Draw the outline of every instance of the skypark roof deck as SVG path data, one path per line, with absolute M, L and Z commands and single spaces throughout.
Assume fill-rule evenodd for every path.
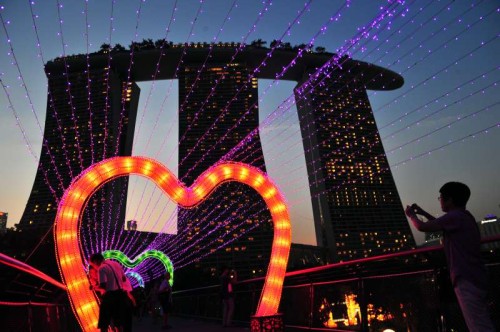
M 264 48 L 256 48 L 248 46 L 238 52 L 238 47 L 214 47 L 210 53 L 210 47 L 176 46 L 161 50 L 159 48 L 143 50 L 135 50 L 132 57 L 129 50 L 109 53 L 94 53 L 90 55 L 90 66 L 98 68 L 106 67 L 111 55 L 111 67 L 118 72 L 121 77 L 127 77 L 128 68 L 131 67 L 131 80 L 136 82 L 143 81 L 176 79 L 176 68 L 181 60 L 189 64 L 198 63 L 203 64 L 209 55 L 211 63 L 221 62 L 221 66 L 230 63 L 246 63 L 250 69 L 258 69 L 255 76 L 260 79 L 275 79 L 293 60 L 295 64 L 289 67 L 278 79 L 300 82 L 306 80 L 308 75 L 313 73 L 330 61 L 332 65 L 336 62 L 332 59 L 335 55 L 331 53 L 317 53 L 305 52 L 295 60 L 299 51 L 276 49 L 268 56 L 270 49 Z M 403 86 L 404 80 L 402 76 L 390 70 L 365 62 L 344 57 L 338 60 L 341 68 L 335 70 L 339 76 L 347 74 L 363 82 L 366 88 L 370 90 L 393 90 Z M 87 61 L 86 54 L 58 58 L 47 63 L 45 69 L 48 75 L 64 72 L 67 64 L 70 72 L 83 71 L 87 69 Z M 132 58 L 134 65 L 129 66 Z M 161 56 L 160 62 L 157 71 L 157 65 Z M 265 61 L 265 66 L 261 64 Z

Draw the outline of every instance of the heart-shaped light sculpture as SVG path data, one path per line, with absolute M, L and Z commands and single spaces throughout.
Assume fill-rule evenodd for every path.
M 107 250 L 101 253 L 105 259 L 113 259 L 117 261 L 123 265 L 128 268 L 133 268 L 139 265 L 145 260 L 149 258 L 154 258 L 158 260 L 162 263 L 165 268 L 165 272 L 169 272 L 170 276 L 169 282 L 170 286 L 173 286 L 174 276 L 174 270 L 173 265 L 169 257 L 162 252 L 158 250 L 150 249 L 152 250 L 147 250 L 138 255 L 137 257 L 132 260 L 125 254 L 118 250 Z
M 76 178 L 65 192 L 58 208 L 54 230 L 57 260 L 63 282 L 66 284 L 72 308 L 83 331 L 98 331 L 97 326 L 99 311 L 96 295 L 90 288 L 90 284 L 84 268 L 84 262 L 78 236 L 81 215 L 90 197 L 99 187 L 117 177 L 135 174 L 149 178 L 179 205 L 185 208 L 193 207 L 203 201 L 221 183 L 232 181 L 246 184 L 256 190 L 265 201 L 272 217 L 274 228 L 274 235 L 270 261 L 255 317 L 263 317 L 277 314 L 291 243 L 291 227 L 288 209 L 281 194 L 269 178 L 257 168 L 242 163 L 225 163 L 214 166 L 203 173 L 188 189 L 163 165 L 152 159 L 141 157 L 114 157 L 93 165 Z

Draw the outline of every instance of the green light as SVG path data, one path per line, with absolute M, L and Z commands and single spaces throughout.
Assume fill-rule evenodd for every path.
M 135 258 L 136 259 L 131 260 L 122 252 L 118 250 L 107 250 L 102 253 L 105 259 L 113 259 L 117 261 L 123 265 L 128 268 L 134 268 L 148 258 L 155 258 L 159 260 L 164 266 L 166 271 L 170 273 L 170 277 L 169 282 L 170 286 L 173 286 L 173 282 L 174 270 L 173 265 L 170 259 L 163 252 L 156 250 L 149 250 L 145 251 Z

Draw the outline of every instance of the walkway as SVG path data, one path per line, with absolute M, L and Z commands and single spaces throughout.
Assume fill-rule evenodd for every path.
M 194 320 L 189 318 L 171 317 L 169 320 L 169 324 L 173 327 L 170 329 L 161 329 L 161 320 L 153 321 L 151 318 L 147 317 L 141 321 L 137 321 L 135 317 L 134 319 L 133 332 L 153 332 L 170 331 L 175 332 L 179 331 L 186 332 L 216 332 L 220 331 L 225 332 L 246 332 L 250 331 L 249 326 L 223 328 L 219 322 L 206 321 L 200 320 Z

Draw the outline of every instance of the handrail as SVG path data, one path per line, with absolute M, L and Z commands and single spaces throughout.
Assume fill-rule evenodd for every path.
M 66 285 L 63 284 L 37 269 L 25 263 L 4 254 L 0 253 L 0 263 L 14 268 L 30 274 L 56 286 L 57 287 L 66 290 Z
M 285 278 L 282 313 L 283 326 L 296 330 L 321 331 L 347 331 L 339 326 L 346 326 L 347 330 L 356 327 L 358 331 L 369 332 L 368 324 L 375 326 L 397 330 L 410 326 L 417 330 L 444 330 L 446 326 L 460 329 L 465 323 L 456 310 L 450 306 L 448 295 L 451 286 L 440 269 L 445 265 L 442 245 L 435 245 L 406 251 L 336 263 L 286 273 Z M 175 314 L 196 319 L 221 319 L 221 309 L 217 304 L 219 299 L 218 284 L 172 292 L 176 304 Z M 249 324 L 256 297 L 264 278 L 260 277 L 241 281 L 236 291 L 239 301 L 235 320 L 242 324 Z M 498 279 L 498 266 L 500 262 L 496 253 L 491 256 L 488 248 L 482 251 L 482 256 L 487 259 L 489 271 Z M 500 235 L 482 238 L 481 244 L 500 241 Z M 492 294 L 499 294 L 500 289 L 491 279 Z M 498 311 L 500 304 L 497 297 L 490 311 Z M 496 242 L 492 247 L 497 247 Z M 339 310 L 344 310 L 342 315 Z
M 425 253 L 443 250 L 443 245 L 436 245 L 427 247 L 408 250 L 394 253 L 363 258 L 347 261 L 329 264 L 321 266 L 288 272 L 285 275 L 285 279 L 291 277 L 310 274 L 316 272 L 321 272 L 341 267 L 358 264 L 385 260 L 399 257 L 410 256 Z M 193 288 L 184 290 L 174 291 L 173 294 L 179 294 L 188 292 L 201 290 L 219 287 L 219 285 L 212 285 L 208 286 Z M 500 235 L 483 237 L 481 240 L 481 244 L 500 241 Z M 259 277 L 240 281 L 237 284 L 242 284 L 251 283 L 259 281 L 263 281 L 265 277 Z
M 8 307 L 15 306 L 39 306 L 48 307 L 65 306 L 69 306 L 65 304 L 48 303 L 34 302 L 20 302 L 4 301 L 0 301 L 0 306 L 10 306 Z

